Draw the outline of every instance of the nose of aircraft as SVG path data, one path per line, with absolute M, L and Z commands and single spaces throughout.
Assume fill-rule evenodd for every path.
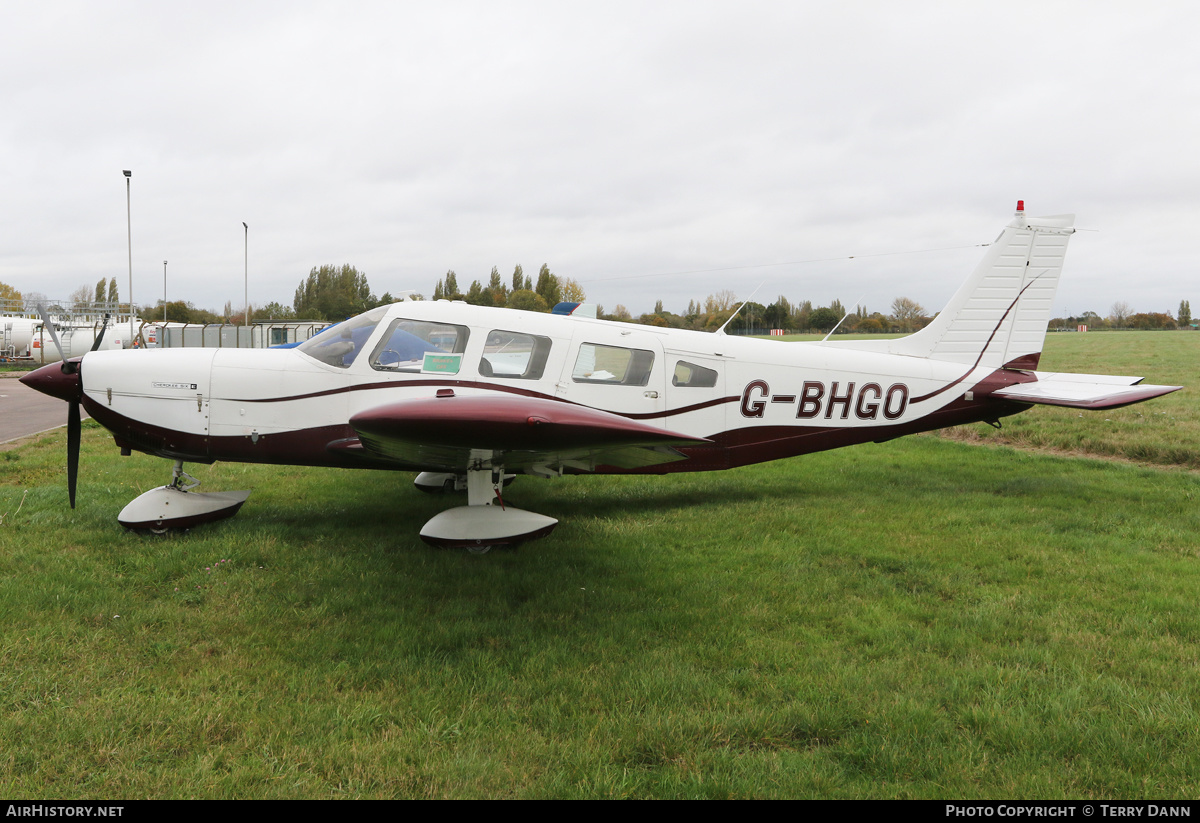
M 63 363 L 54 363 L 46 365 L 21 377 L 20 382 L 34 389 L 51 396 L 68 401 L 78 401 L 82 395 L 81 380 L 76 360 L 76 367 L 72 370 L 64 372 Z

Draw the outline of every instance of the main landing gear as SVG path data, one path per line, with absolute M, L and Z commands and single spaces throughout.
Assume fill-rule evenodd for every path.
M 419 534 L 427 544 L 439 547 L 458 547 L 483 554 L 495 546 L 510 546 L 548 535 L 558 523 L 557 519 L 505 505 L 501 493 L 502 486 L 511 478 L 505 476 L 502 468 L 483 468 L 466 471 L 467 506 L 460 506 L 440 513 L 426 523 Z M 453 489 L 454 475 L 437 475 L 422 473 L 417 480 L 417 486 L 424 490 Z
M 250 490 L 209 493 L 191 491 L 200 485 L 196 479 L 184 471 L 182 460 L 174 462 L 172 483 L 147 491 L 129 503 L 118 516 L 118 522 L 128 529 L 145 530 L 161 534 L 172 528 L 182 529 L 230 517 L 236 514 L 249 495 Z

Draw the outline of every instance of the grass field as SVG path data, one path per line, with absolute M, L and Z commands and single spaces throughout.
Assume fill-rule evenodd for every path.
M 79 509 L 65 507 L 63 433 L 0 455 L 0 796 L 32 798 L 241 797 L 688 797 L 1189 798 L 1200 794 L 1200 476 L 1156 450 L 1132 464 L 921 436 L 721 473 L 657 478 L 517 479 L 506 498 L 563 520 L 555 535 L 513 551 L 481 556 L 429 549 L 416 538 L 419 525 L 447 504 L 412 490 L 410 475 L 218 464 L 190 467 L 209 489 L 256 489 L 236 519 L 173 537 L 148 539 L 121 531 L 114 516 L 136 493 L 166 481 L 167 462 L 143 456 L 120 458 L 102 429 L 85 424 Z M 1104 427 L 1109 413 L 1046 423 L 1047 408 L 1009 419 L 1000 435 L 1014 437 L 1018 421 L 1078 440 L 1073 450 L 1120 454 L 1142 436 L 1193 453 L 1200 441 L 1186 391 L 1139 406 L 1144 421 Z M 1147 375 L 1149 381 L 1197 385 L 1191 334 L 1133 336 L 1137 367 L 1091 347 L 1125 335 L 1052 335 L 1043 367 Z

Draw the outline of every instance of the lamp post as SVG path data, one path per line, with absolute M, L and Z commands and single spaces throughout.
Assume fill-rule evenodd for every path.
M 128 346 L 132 346 L 134 334 L 134 326 L 132 292 L 132 261 L 131 228 L 130 187 L 132 174 L 131 170 L 122 170 L 127 182 L 127 232 L 129 263 L 129 289 L 128 293 L 130 334 L 128 342 Z
M 167 268 L 168 260 L 163 260 L 164 270 L 164 289 L 163 312 L 163 319 L 164 325 L 167 321 Z
M 244 233 L 244 322 L 247 328 L 249 328 L 248 282 L 248 224 L 243 221 Z M 250 341 L 251 346 L 253 341 Z

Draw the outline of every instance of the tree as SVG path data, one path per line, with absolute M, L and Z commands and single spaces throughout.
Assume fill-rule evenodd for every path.
M 1190 308 L 1190 302 L 1187 300 L 1182 300 L 1180 304 L 1177 318 L 1178 324 L 1180 327 L 1190 326 L 1192 319 Z
M 490 293 L 484 291 L 483 287 L 478 280 L 473 280 L 465 297 L 467 303 L 472 305 L 489 306 L 493 305 Z
M 771 328 L 786 328 L 789 322 L 791 311 L 791 306 L 785 297 L 780 295 L 776 301 L 767 307 L 763 315 L 763 322 Z
M 536 285 L 534 291 L 542 297 L 546 302 L 548 306 L 552 307 L 561 301 L 559 285 L 557 279 L 550 271 L 547 264 L 543 264 L 540 269 Z
M 19 304 L 23 306 L 23 294 L 13 287 L 4 283 L 0 283 L 0 304 L 9 304 L 15 306 Z
M 24 293 L 24 310 L 27 312 L 37 312 L 39 305 L 46 305 L 47 311 L 58 311 L 59 309 L 48 305 L 48 297 L 43 293 L 34 291 Z
M 551 309 L 539 294 L 529 289 L 520 289 L 510 292 L 506 308 L 530 311 L 547 312 Z
M 810 328 L 810 320 L 813 309 L 812 303 L 808 300 L 804 300 L 795 307 L 792 314 L 792 327 L 796 329 L 803 330 Z
M 289 306 L 284 306 L 275 300 L 257 310 L 258 316 L 272 320 L 292 320 L 297 319 L 296 313 L 293 307 Z M 167 305 L 169 314 L 175 304 L 171 303 Z
M 166 318 L 168 322 L 189 323 L 200 323 L 209 322 L 208 318 L 213 313 L 202 310 L 197 310 L 191 303 L 183 301 L 169 301 L 166 306 Z M 159 300 L 155 309 L 144 309 L 145 316 L 157 319 L 163 317 L 162 301 Z
M 91 287 L 85 284 L 72 291 L 69 300 L 76 306 L 84 305 L 89 303 L 93 294 Z
M 508 295 L 508 287 L 503 283 L 497 267 L 493 266 L 491 270 L 487 290 L 491 297 L 491 305 L 498 306 L 506 306 Z
M 525 284 L 525 280 L 522 267 L 520 264 L 516 264 L 512 277 L 512 283 L 510 291 L 514 292 L 526 288 Z
M 107 291 L 106 301 L 114 306 L 116 306 L 119 302 L 119 292 L 116 278 L 112 277 L 109 281 Z
M 106 302 L 106 281 L 103 277 L 96 283 L 94 295 L 94 303 L 101 304 Z
M 1130 328 L 1145 330 L 1172 329 L 1176 328 L 1175 319 L 1171 317 L 1168 313 L 1138 313 L 1130 316 L 1127 321 Z
M 573 279 L 569 278 L 560 278 L 560 284 L 561 300 L 568 302 L 581 303 L 586 301 L 586 293 L 579 283 Z
M 370 292 L 365 273 L 361 273 L 351 265 L 346 264 L 340 267 L 325 265 L 311 270 L 306 280 L 302 281 L 296 291 L 293 304 L 297 318 L 339 321 L 360 313 L 374 306 L 377 301 Z
M 709 295 L 704 302 L 704 312 L 708 314 L 723 312 L 730 310 L 737 304 L 736 294 L 729 290 L 722 290 L 714 294 Z
M 1110 319 L 1114 328 L 1124 328 L 1129 318 L 1132 314 L 1132 309 L 1126 301 L 1118 301 L 1111 306 L 1110 313 Z
M 461 300 L 465 299 L 465 295 L 460 292 L 458 286 L 456 273 L 452 270 L 448 270 L 444 278 L 436 283 L 433 293 L 433 300 L 445 299 L 450 300 Z
M 830 307 L 821 307 L 812 311 L 809 318 L 809 327 L 825 332 L 827 332 L 833 328 L 843 316 Z
M 925 309 L 919 304 L 907 297 L 898 297 L 893 301 L 891 318 L 901 331 L 908 333 L 918 327 L 925 314 Z

